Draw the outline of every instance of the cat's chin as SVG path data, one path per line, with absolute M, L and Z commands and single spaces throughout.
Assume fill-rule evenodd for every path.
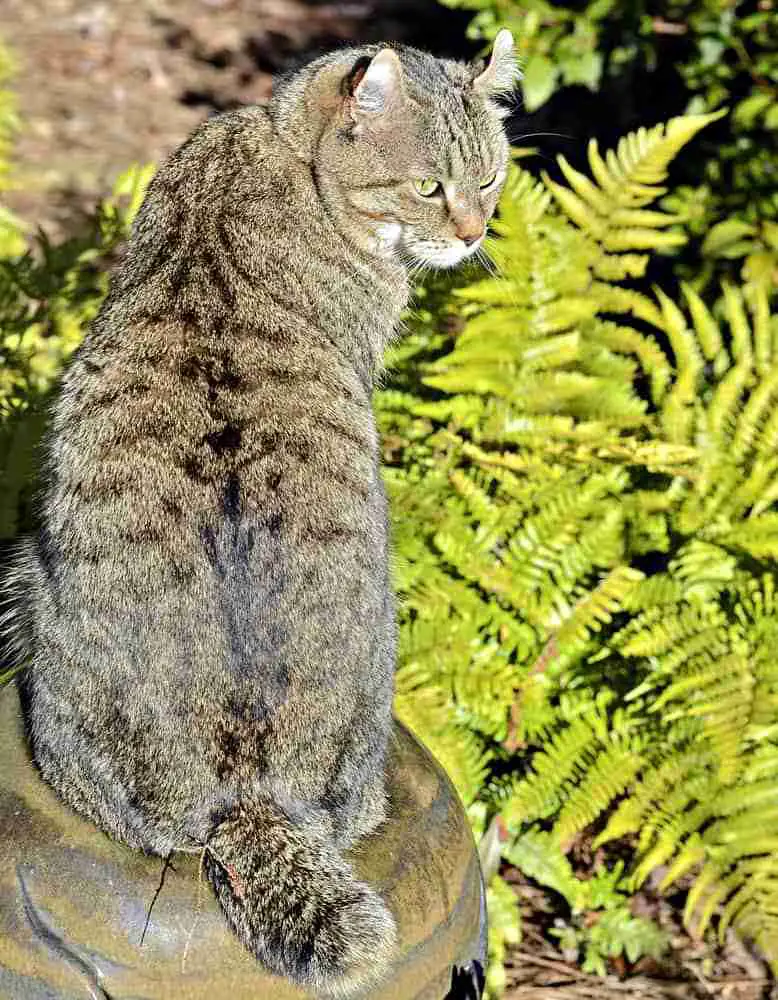
M 476 252 L 482 241 L 478 240 L 477 242 L 468 247 L 461 243 L 457 245 L 437 246 L 426 245 L 423 247 L 407 246 L 407 250 L 417 263 L 438 269 L 450 269 L 471 257 Z

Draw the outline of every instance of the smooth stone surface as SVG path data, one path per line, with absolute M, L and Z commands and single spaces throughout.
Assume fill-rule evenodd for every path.
M 131 1000 L 299 1000 L 310 995 L 265 972 L 230 932 L 207 882 L 198 880 L 199 857 L 176 854 L 155 903 L 143 943 L 139 943 L 147 912 L 160 884 L 163 860 L 143 855 L 114 841 L 62 804 L 34 768 L 27 748 L 15 684 L 0 690 L 0 996 L 5 1000 L 82 1000 L 86 997 Z M 382 892 L 399 925 L 400 951 L 391 976 L 382 986 L 361 995 L 366 1000 L 436 1000 L 480 997 L 480 970 L 470 963 L 484 964 L 485 914 L 481 876 L 472 836 L 457 795 L 443 770 L 409 733 L 398 725 L 393 736 L 389 765 L 390 819 L 351 856 L 359 873 Z

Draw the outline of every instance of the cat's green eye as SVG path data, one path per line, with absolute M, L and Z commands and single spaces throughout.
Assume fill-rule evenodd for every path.
M 498 172 L 494 172 L 494 173 L 484 180 L 481 181 L 480 185 L 480 189 L 483 190 L 487 189 L 493 186 L 496 181 L 498 176 Z
M 425 178 L 421 179 L 413 180 L 414 189 L 423 197 L 431 197 L 436 194 L 437 194 L 441 186 L 437 180 L 430 178 Z

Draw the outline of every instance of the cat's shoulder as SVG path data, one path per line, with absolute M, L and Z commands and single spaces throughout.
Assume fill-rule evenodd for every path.
M 260 158 L 282 156 L 288 154 L 288 147 L 279 136 L 267 111 L 262 106 L 247 106 L 217 114 L 208 119 L 194 132 L 189 142 L 201 148 L 220 148 L 229 155 L 249 150 Z
M 172 183 L 174 187 L 180 182 L 210 175 L 214 169 L 227 166 L 274 164 L 280 166 L 292 156 L 288 146 L 279 136 L 266 110 L 260 106 L 249 106 L 216 114 L 203 121 L 163 165 L 158 174 L 157 183 Z

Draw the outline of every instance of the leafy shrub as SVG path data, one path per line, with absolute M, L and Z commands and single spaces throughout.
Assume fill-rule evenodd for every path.
M 524 66 L 523 94 L 526 111 L 537 111 L 562 88 L 581 85 L 608 98 L 576 103 L 575 114 L 583 117 L 588 134 L 596 136 L 608 130 L 611 104 L 625 127 L 682 113 L 710 112 L 727 103 L 734 111 L 702 145 L 699 158 L 690 157 L 680 164 L 679 181 L 666 207 L 684 213 L 694 238 L 688 273 L 700 284 L 726 272 L 733 277 L 744 262 L 748 271 L 772 277 L 773 288 L 778 285 L 778 48 L 775 37 L 778 15 L 771 0 L 672 0 L 660 5 L 643 0 L 625 5 L 611 0 L 553 3 L 544 0 L 441 0 L 449 6 L 475 10 L 469 32 L 473 38 L 491 39 L 503 25 L 513 29 Z M 565 89 L 551 116 L 554 129 L 565 119 L 565 105 L 571 103 L 572 91 Z
M 45 397 L 64 363 L 81 340 L 85 329 L 96 313 L 107 289 L 107 263 L 127 233 L 154 168 L 131 168 L 118 179 L 112 195 L 101 204 L 88 230 L 55 246 L 41 231 L 33 236 L 27 249 L 21 224 L 8 215 L 4 232 L 0 224 L 0 469 L 4 470 L 0 509 L 0 539 L 14 536 L 25 508 L 22 498 L 29 495 L 35 462 L 35 449 L 43 427 Z
M 495 812 L 510 832 L 504 856 L 565 897 L 573 915 L 593 905 L 564 856 L 579 835 L 629 850 L 635 859 L 629 871 L 618 874 L 594 932 L 579 931 L 586 962 L 597 970 L 615 946 L 630 956 L 661 946 L 655 927 L 630 924 L 623 894 L 666 865 L 665 887 L 695 873 L 685 917 L 702 934 L 716 913 L 720 934 L 732 923 L 778 964 L 778 844 L 773 833 L 778 806 L 778 701 L 776 561 L 778 554 L 778 325 L 771 315 L 765 282 L 726 287 L 713 312 L 689 284 L 678 301 L 658 289 L 650 297 L 630 287 L 656 252 L 681 239 L 671 214 L 652 208 L 671 158 L 712 116 L 690 116 L 628 136 L 604 159 L 593 142 L 588 153 L 594 181 L 561 162 L 570 187 L 514 169 L 505 194 L 492 251 L 498 274 L 446 290 L 438 280 L 423 290 L 413 331 L 388 358 L 395 380 L 377 397 L 395 520 L 396 576 L 402 597 L 401 663 L 397 679 L 397 710 L 449 766 L 480 830 Z M 598 877 L 613 879 L 617 868 L 606 866 Z

